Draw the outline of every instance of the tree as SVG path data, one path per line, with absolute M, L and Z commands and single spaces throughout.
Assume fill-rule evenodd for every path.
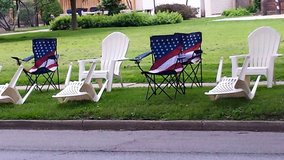
M 60 14 L 64 12 L 63 11 L 61 7 L 59 2 L 57 1 L 53 1 L 55 2 L 46 3 L 48 2 L 42 3 L 41 2 L 38 6 L 38 10 L 40 10 L 41 20 L 44 21 L 45 24 L 49 25 L 49 22 L 52 20 L 51 15 L 52 15 L 56 17 L 60 15 Z M 46 1 L 48 0 L 45 0 L 42 2 Z
M 120 4 L 121 0 L 102 0 L 101 4 L 99 5 L 98 6 L 99 9 L 103 11 L 107 10 L 108 11 L 108 15 L 111 15 L 120 13 L 120 10 L 126 9 L 126 5 L 123 3 L 124 4 Z
M 0 26 L 3 28 L 7 31 L 9 31 L 14 30 L 15 26 L 16 25 L 13 25 L 11 26 L 9 22 L 9 10 L 14 7 L 14 5 L 12 1 L 10 0 L 0 0 Z M 18 20 L 13 17 L 14 21 L 12 22 L 15 24 L 15 22 Z M 17 15 L 18 15 L 18 14 L 20 7 L 18 7 L 17 11 Z M 16 3 L 19 6 L 19 1 L 17 0 Z M 19 16 L 17 16 L 15 16 L 17 17 Z
M 71 22 L 71 28 L 72 30 L 76 30 L 78 27 L 77 21 L 76 8 L 76 0 L 70 0 L 71 6 L 72 15 Z
M 57 1 L 55 0 L 34 0 L 30 6 L 26 6 L 26 4 L 21 0 L 16 0 L 15 3 L 16 4 L 13 4 L 13 0 L 0 0 L 0 27 L 4 28 L 6 31 L 10 31 L 15 29 L 16 22 L 18 21 L 18 27 L 20 27 L 20 24 L 18 20 L 19 18 L 19 14 L 21 10 L 21 6 L 24 6 L 27 12 L 27 13 L 26 17 L 30 17 L 30 8 L 35 8 L 35 26 L 38 26 L 38 16 L 37 14 L 45 12 L 41 9 L 37 10 L 39 6 L 43 6 Z M 13 11 L 12 18 L 12 22 L 9 22 L 9 10 L 12 11 Z M 27 20 L 27 22 L 31 25 L 29 26 L 33 26 L 31 20 Z M 16 11 L 16 15 L 15 13 Z
M 128 8 L 131 10 L 133 10 L 132 4 L 131 0 L 126 0 Z

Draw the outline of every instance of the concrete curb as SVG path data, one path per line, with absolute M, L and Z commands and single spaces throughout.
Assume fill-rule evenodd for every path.
M 209 131 L 248 131 L 271 132 L 284 132 L 284 121 L 197 121 L 199 120 L 193 121 L 182 120 L 172 121 L 160 121 L 138 120 L 4 120 L 0 122 L 0 129 L 12 129 L 35 130 L 176 130 Z

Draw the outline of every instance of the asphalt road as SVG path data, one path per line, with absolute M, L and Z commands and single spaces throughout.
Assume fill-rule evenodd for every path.
M 209 131 L 205 132 L 197 131 L 71 131 L 41 130 L 0 130 L 0 160 L 45 160 L 50 159 L 54 160 L 105 159 L 123 160 L 128 159 L 141 159 L 145 160 L 150 159 L 160 160 L 185 159 L 193 159 L 202 160 L 206 159 L 219 160 L 227 159 L 234 160 L 279 160 L 284 160 L 284 133 L 264 132 L 233 132 Z

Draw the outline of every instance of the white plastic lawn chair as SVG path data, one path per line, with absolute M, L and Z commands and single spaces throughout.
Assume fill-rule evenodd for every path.
M 2 69 L 2 66 L 0 66 L 0 73 Z
M 276 83 L 274 73 L 274 63 L 276 58 L 282 56 L 282 54 L 277 54 L 278 48 L 280 43 L 281 37 L 280 33 L 278 33 L 275 29 L 268 27 L 260 27 L 253 31 L 248 37 L 249 53 L 250 59 L 249 66 L 245 74 L 246 75 L 264 75 L 267 79 L 267 88 L 272 88 L 272 84 L 273 80 L 275 85 Z M 238 66 L 238 58 L 242 58 L 246 56 L 247 55 L 239 55 L 235 56 L 230 56 L 232 63 L 232 76 L 235 77 L 235 76 L 240 75 L 241 69 L 242 68 Z
M 252 90 L 251 91 L 245 79 L 245 74 L 248 68 L 248 65 L 250 57 L 248 55 L 245 59 L 241 72 L 239 77 L 225 77 L 221 78 L 223 59 L 223 57 L 221 57 L 217 74 L 217 79 L 216 77 L 217 84 L 213 89 L 208 92 L 204 93 L 209 96 L 212 102 L 222 97 L 245 97 L 248 99 L 253 99 L 260 79 L 261 75 L 258 76 Z
M 23 104 L 26 100 L 27 98 L 30 94 L 34 88 L 36 84 L 33 85 L 29 90 L 24 97 L 23 99 L 16 88 L 16 84 L 20 76 L 22 71 L 23 71 L 23 66 L 19 66 L 18 70 L 17 71 L 14 75 L 9 84 L 7 83 L 4 85 L 0 85 L 0 103 L 6 103 Z
M 60 103 L 64 103 L 68 101 L 73 101 L 90 100 L 96 102 L 98 102 L 107 84 L 108 80 L 104 83 L 98 94 L 97 94 L 92 85 L 91 80 L 93 72 L 88 72 L 87 76 L 84 81 L 79 81 L 69 82 L 70 80 L 71 72 L 73 63 L 71 62 L 69 67 L 65 82 L 65 88 L 57 94 L 53 96 L 52 97 L 57 99 Z M 96 66 L 96 62 L 93 62 L 90 68 L 90 71 L 94 70 L 95 66 Z
M 89 70 L 86 70 L 85 64 L 88 62 L 92 62 L 94 61 L 99 62 L 100 60 L 100 70 L 94 70 L 93 73 L 92 78 L 96 79 L 100 87 L 102 87 L 102 79 L 104 79 L 108 80 L 107 89 L 108 92 L 110 92 L 112 88 L 113 78 L 118 78 L 120 81 L 122 88 L 123 86 L 122 80 L 120 72 L 120 67 L 122 63 L 122 61 L 128 60 L 128 58 L 125 58 L 128 48 L 129 44 L 129 40 L 127 36 L 126 37 L 123 33 L 117 32 L 113 32 L 105 38 L 102 42 L 102 57 L 99 59 L 94 59 L 80 60 L 78 61 L 79 65 L 79 81 L 80 81 L 86 77 Z

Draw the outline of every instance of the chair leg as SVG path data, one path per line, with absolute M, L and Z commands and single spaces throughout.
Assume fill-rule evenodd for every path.
M 209 97 L 211 101 L 215 101 L 219 99 L 221 97 L 218 95 L 214 95 L 216 96 L 210 95 Z
M 266 78 L 267 78 L 267 88 L 272 88 L 273 78 L 273 72 L 268 72 L 268 74 Z

